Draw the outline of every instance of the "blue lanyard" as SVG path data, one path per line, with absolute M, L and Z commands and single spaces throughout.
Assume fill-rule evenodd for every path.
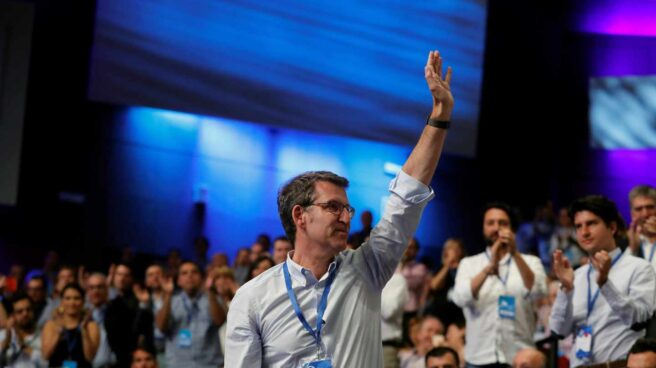
M 591 287 L 590 277 L 592 269 L 592 264 L 590 264 L 588 270 L 587 274 L 588 288 L 588 302 L 587 317 L 589 317 L 600 292 L 600 288 L 598 288 L 594 295 L 594 297 L 592 296 Z M 611 263 L 611 268 L 618 261 L 622 254 L 621 250 L 616 257 L 614 257 Z
M 505 264 L 507 267 L 506 274 L 504 278 L 498 275 L 497 276 L 504 286 L 505 287 L 506 286 L 509 275 L 510 270 L 510 266 L 512 259 L 512 257 L 509 253 L 509 257 Z M 488 260 L 491 260 L 491 258 L 489 254 L 487 248 L 485 251 L 486 257 L 487 255 Z
M 329 274 L 319 305 L 317 307 L 317 327 L 314 331 L 303 315 L 292 287 L 291 277 L 288 269 L 287 262 L 283 262 L 283 271 L 288 295 L 295 312 L 301 323 L 314 339 L 318 346 L 321 347 L 321 330 L 324 325 L 323 316 L 327 306 L 327 298 L 336 274 L 336 268 Z
M 193 307 L 192 309 L 192 307 L 188 305 L 188 298 L 187 296 L 183 291 L 182 294 L 183 305 L 187 313 L 187 324 L 190 325 L 194 315 Z
M 64 338 L 67 345 L 68 357 L 70 359 L 72 359 L 72 355 L 74 351 L 78 341 L 78 337 L 77 333 L 81 333 L 81 329 L 79 325 L 73 330 L 65 330 Z

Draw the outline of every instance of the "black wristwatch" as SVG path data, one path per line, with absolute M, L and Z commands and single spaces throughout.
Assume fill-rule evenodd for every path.
M 427 119 L 426 124 L 436 128 L 444 129 L 445 130 L 449 129 L 450 125 L 450 121 L 447 120 L 447 121 L 435 119 L 431 119 L 430 116 Z

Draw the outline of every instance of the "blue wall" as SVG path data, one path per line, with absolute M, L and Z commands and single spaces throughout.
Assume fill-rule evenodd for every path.
M 108 177 L 108 230 L 114 244 L 129 244 L 143 251 L 163 254 L 171 247 L 189 249 L 194 236 L 204 234 L 210 238 L 211 252 L 224 251 L 233 257 L 239 247 L 250 245 L 258 234 L 264 232 L 274 236 L 284 234 L 277 214 L 276 197 L 278 188 L 291 177 L 308 170 L 331 170 L 350 179 L 351 185 L 347 192 L 351 203 L 358 211 L 372 210 L 375 220 L 379 219 L 391 175 L 383 170 L 385 163 L 402 164 L 410 152 L 410 147 L 372 142 L 358 139 L 288 130 L 267 128 L 262 125 L 149 108 L 133 107 L 125 110 L 111 125 Z M 417 235 L 421 242 L 428 245 L 435 244 L 446 236 L 437 221 L 437 206 L 434 202 L 428 207 Z M 206 208 L 204 219 L 196 213 L 194 202 L 204 200 Z M 352 224 L 352 232 L 362 227 L 357 214 Z

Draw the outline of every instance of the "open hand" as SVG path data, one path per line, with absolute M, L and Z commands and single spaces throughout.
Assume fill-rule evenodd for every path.
M 425 78 L 429 88 L 433 97 L 433 111 L 430 118 L 436 118 L 445 120 L 449 120 L 454 101 L 450 86 L 452 74 L 451 66 L 447 68 L 446 77 L 443 77 L 442 68 L 443 61 L 438 50 L 429 52 L 427 63 L 425 66 Z
M 568 291 L 573 290 L 574 271 L 570 264 L 569 260 L 563 254 L 561 250 L 556 250 L 553 254 L 553 264 L 552 268 L 554 273 L 565 290 Z
M 611 267 L 611 258 L 607 251 L 603 250 L 594 254 L 590 259 L 594 268 L 598 271 L 597 282 L 600 288 L 607 280 L 608 274 Z

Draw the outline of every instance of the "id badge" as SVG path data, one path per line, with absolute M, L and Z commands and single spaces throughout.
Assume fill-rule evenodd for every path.
M 62 368 L 77 368 L 78 366 L 76 361 L 64 360 L 62 364 Z
M 183 348 L 190 348 L 192 344 L 192 334 L 190 330 L 188 329 L 181 329 L 178 334 L 178 347 Z
M 516 310 L 516 304 L 515 297 L 508 295 L 500 295 L 498 301 L 498 309 L 499 317 L 506 319 L 515 320 Z
M 577 359 L 584 361 L 588 361 L 591 357 L 592 339 L 592 330 L 591 326 L 587 325 L 579 325 L 576 331 L 575 347 L 576 355 Z
M 322 360 L 317 360 L 305 363 L 301 366 L 304 368 L 333 368 L 332 363 L 329 359 L 326 359 Z

